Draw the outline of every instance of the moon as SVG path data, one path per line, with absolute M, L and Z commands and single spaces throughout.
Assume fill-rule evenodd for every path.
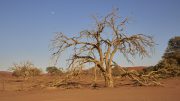
M 55 15 L 55 12 L 53 11 L 51 11 L 51 15 Z

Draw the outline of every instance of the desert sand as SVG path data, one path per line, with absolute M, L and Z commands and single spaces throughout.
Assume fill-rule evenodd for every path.
M 18 91 L 10 90 L 0 91 L 0 101 L 180 101 L 180 77 L 175 77 L 177 78 L 171 78 L 164 80 L 160 81 L 162 82 L 164 86 L 163 87 L 159 86 L 143 87 L 145 86 L 133 86 L 131 85 L 121 86 L 114 88 L 99 88 L 95 89 L 89 88 L 82 88 L 68 89 L 52 88 L 40 89 L 26 90 Z

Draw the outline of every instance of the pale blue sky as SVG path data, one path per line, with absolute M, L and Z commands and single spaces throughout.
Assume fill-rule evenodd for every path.
M 49 47 L 50 41 L 53 37 L 55 32 L 63 32 L 69 35 L 82 31 L 83 29 L 92 28 L 93 24 L 91 16 L 96 14 L 102 16 L 106 14 L 111 11 L 113 7 L 119 8 L 120 14 L 124 17 L 128 16 L 130 19 L 130 23 L 128 24 L 127 31 L 130 33 L 142 33 L 154 36 L 156 43 L 158 43 L 154 55 L 150 58 L 146 58 L 142 60 L 138 58 L 134 60 L 134 65 L 153 65 L 157 63 L 160 59 L 167 45 L 169 38 L 180 35 L 180 0 L 0 0 L 0 70 L 5 70 L 9 68 L 14 62 L 18 62 L 28 60 L 32 61 L 35 65 L 41 68 L 44 68 L 50 65 L 50 54 Z M 66 65 L 64 60 L 68 56 L 68 52 L 64 53 L 63 59 L 60 59 L 58 66 L 65 67 Z M 122 66 L 131 66 L 132 64 L 127 63 L 124 59 L 116 59 Z

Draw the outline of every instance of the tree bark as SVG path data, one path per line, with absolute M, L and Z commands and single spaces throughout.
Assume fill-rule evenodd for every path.
M 108 83 L 109 83 L 108 87 L 114 87 L 114 83 L 112 75 L 112 68 L 110 66 L 109 70 L 108 74 L 109 73 L 108 77 L 109 79 Z
M 108 87 L 113 88 L 114 86 L 114 82 L 112 76 L 112 74 L 110 73 L 103 73 L 104 78 L 105 82 L 105 86 Z
M 94 67 L 94 84 L 96 84 L 97 80 L 97 67 L 98 66 Z

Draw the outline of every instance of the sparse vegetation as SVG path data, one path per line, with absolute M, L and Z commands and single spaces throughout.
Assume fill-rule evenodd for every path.
M 12 74 L 13 76 L 20 77 L 25 77 L 23 78 L 30 77 L 37 76 L 41 74 L 41 70 L 34 66 L 34 64 L 33 64 L 29 61 L 27 61 L 22 63 L 16 64 L 16 63 L 12 65 L 14 66 L 9 69 L 12 70 L 13 73 Z
M 166 78 L 171 77 L 180 76 L 180 37 L 173 37 L 175 38 L 171 38 L 169 41 L 168 46 L 163 56 L 162 55 L 162 60 L 156 65 L 148 68 L 144 70 L 146 71 L 144 72 L 154 72 L 159 75 L 159 78 Z
M 122 69 L 124 70 L 128 70 L 125 68 L 123 69 L 122 67 L 114 66 L 116 67 L 112 68 L 112 75 L 115 76 L 120 76 L 121 77 L 123 73 Z
M 58 68 L 54 66 L 50 67 L 47 67 L 46 70 L 48 73 L 48 74 L 53 75 L 62 75 L 63 73 L 62 69 Z

